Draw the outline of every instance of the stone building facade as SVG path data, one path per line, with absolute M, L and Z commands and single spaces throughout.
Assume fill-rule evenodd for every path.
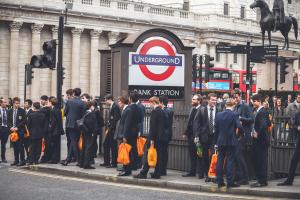
M 215 65 L 221 67 L 230 67 L 234 69 L 245 69 L 245 55 L 215 55 L 215 48 L 217 44 L 245 44 L 249 39 L 254 44 L 261 44 L 259 23 L 253 19 L 244 19 L 234 16 L 226 16 L 217 13 L 209 14 L 201 14 L 183 10 L 127 1 L 115 0 L 67 0 L 73 3 L 73 8 L 68 13 L 67 23 L 64 32 L 64 46 L 63 65 L 66 69 L 66 73 L 63 86 L 63 93 L 69 88 L 80 87 L 83 91 L 98 97 L 100 93 L 100 55 L 98 50 L 106 50 L 119 39 L 131 33 L 156 27 L 168 29 L 178 35 L 186 45 L 195 47 L 194 53 L 207 54 L 217 57 Z M 58 17 L 65 14 L 65 2 L 61 0 L 1 0 L 0 6 L 0 96 L 9 97 L 19 96 L 24 97 L 24 74 L 25 64 L 30 62 L 31 55 L 42 54 L 42 42 L 57 38 Z M 33 85 L 27 87 L 27 97 L 37 100 L 41 94 L 56 95 L 56 72 L 48 69 L 34 69 Z M 300 42 L 295 40 L 292 35 L 291 40 L 291 50 L 300 51 Z M 282 38 L 277 32 L 274 36 L 274 44 L 284 45 Z

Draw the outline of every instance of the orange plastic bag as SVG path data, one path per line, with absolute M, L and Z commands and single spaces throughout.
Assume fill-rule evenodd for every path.
M 212 156 L 210 165 L 208 175 L 209 178 L 216 178 L 217 176 L 217 163 L 218 155 L 216 151 Z
M 147 158 L 149 167 L 155 167 L 157 162 L 157 152 L 155 148 L 154 149 L 154 145 L 151 145 L 149 149 L 148 148 L 148 153 Z
M 144 153 L 143 149 L 144 151 L 144 146 L 146 142 L 146 139 L 142 137 L 138 137 L 137 140 L 137 144 L 138 156 L 141 157 L 142 157 Z
M 122 143 L 119 145 L 118 152 L 117 162 L 124 165 L 128 165 L 130 162 L 130 158 L 129 154 L 131 149 L 131 146 L 129 144 L 125 143 Z
M 81 132 L 80 137 L 78 143 L 78 148 L 81 152 L 83 148 L 83 135 Z
M 45 141 L 43 137 L 42 142 L 42 152 L 46 151 L 45 150 Z
M 13 131 L 15 132 L 13 132 L 10 134 L 10 138 L 11 142 L 17 142 L 19 140 L 19 136 L 17 132 Z
M 30 134 L 28 129 L 26 125 L 25 126 L 25 132 L 24 137 L 25 139 L 29 138 Z

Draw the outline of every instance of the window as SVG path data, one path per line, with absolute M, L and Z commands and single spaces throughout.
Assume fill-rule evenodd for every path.
M 233 61 L 236 65 L 237 63 L 237 54 L 235 53 L 233 59 Z
M 288 0 L 288 4 L 292 4 L 292 0 Z
M 216 62 L 220 62 L 220 53 L 216 53 Z
M 236 72 L 232 73 L 232 82 L 235 84 L 239 84 L 240 80 L 240 74 L 238 73 L 234 73 Z
M 240 16 L 243 20 L 245 17 L 245 6 L 242 6 L 241 9 L 241 14 L 240 12 L 241 15 Z
M 227 15 L 228 17 L 229 13 L 229 4 L 228 3 L 224 3 L 224 15 Z

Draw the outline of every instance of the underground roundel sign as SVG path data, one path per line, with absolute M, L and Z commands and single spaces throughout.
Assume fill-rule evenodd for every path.
M 185 58 L 183 54 L 178 54 L 176 49 L 172 42 L 165 38 L 156 36 L 158 37 L 150 37 L 141 42 L 136 51 L 137 52 L 129 52 L 129 85 L 134 86 L 159 86 L 159 87 L 163 86 L 184 87 L 184 72 Z

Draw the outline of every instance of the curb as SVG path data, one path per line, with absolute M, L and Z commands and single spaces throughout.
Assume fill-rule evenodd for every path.
M 22 169 L 36 171 L 58 175 L 94 180 L 110 182 L 117 183 L 122 183 L 141 186 L 146 186 L 163 188 L 181 190 L 198 192 L 227 194 L 240 195 L 252 196 L 259 197 L 286 198 L 293 199 L 299 199 L 300 193 L 284 191 L 273 191 L 261 190 L 249 188 L 233 188 L 227 189 L 226 187 L 218 188 L 217 185 L 199 185 L 183 183 L 178 183 L 170 181 L 163 180 L 141 179 L 137 179 L 122 177 L 116 177 L 111 175 L 91 174 L 85 172 L 73 171 L 66 170 L 47 167 L 43 166 L 44 167 L 36 166 L 27 166 Z

